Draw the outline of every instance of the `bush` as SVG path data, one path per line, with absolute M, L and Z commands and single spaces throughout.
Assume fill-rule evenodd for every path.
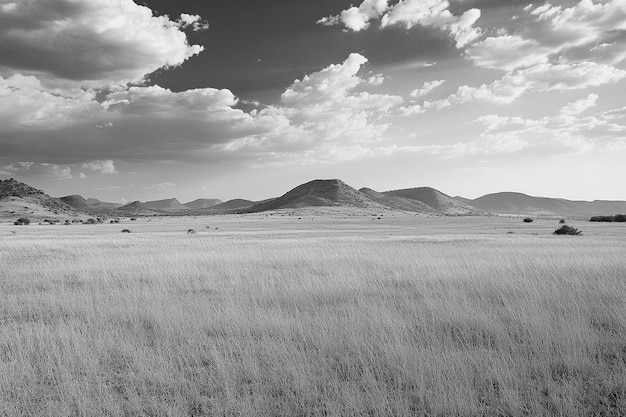
M 531 218 L 525 218 L 523 221 L 523 222 L 528 223 L 532 223 L 534 220 Z
M 128 229 L 124 229 L 120 232 L 125 233 L 130 233 L 132 232 Z
M 85 224 L 97 224 L 98 222 L 97 220 L 93 218 L 91 218 L 87 219 L 84 223 Z
M 555 230 L 553 234 L 558 235 L 580 235 L 583 233 L 577 229 L 567 225 L 564 225 L 558 229 Z
M 29 225 L 30 223 L 30 219 L 24 217 L 17 219 L 14 223 L 14 225 Z
M 561 219 L 559 222 L 559 224 L 565 224 L 566 223 L 565 219 Z
M 610 216 L 595 216 L 590 218 L 591 223 L 592 222 L 626 222 L 626 215 L 622 214 L 616 214 L 618 215 Z

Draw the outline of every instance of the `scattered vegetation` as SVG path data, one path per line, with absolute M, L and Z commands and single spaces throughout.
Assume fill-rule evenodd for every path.
M 575 228 L 567 225 L 564 225 L 554 231 L 553 234 L 558 235 L 580 235 L 583 233 L 582 232 Z
M 14 223 L 14 225 L 28 225 L 31 223 L 30 219 L 29 219 L 25 217 L 20 217 L 22 218 L 18 218 Z
M 591 223 L 592 222 L 626 222 L 626 215 L 624 214 L 616 214 L 618 215 L 610 216 L 595 216 L 590 218 Z

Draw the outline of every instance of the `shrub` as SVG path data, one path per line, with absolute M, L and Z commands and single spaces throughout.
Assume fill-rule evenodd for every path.
M 626 222 L 626 215 L 622 214 L 618 214 L 614 216 L 595 216 L 590 218 L 591 223 L 592 222 Z
M 534 220 L 531 218 L 525 218 L 523 221 L 523 222 L 528 223 L 532 223 Z
M 196 234 L 197 232 L 193 229 L 189 229 L 187 232 L 187 234 Z
M 17 221 L 14 222 L 14 225 L 29 225 L 30 223 L 30 219 L 23 217 L 22 218 L 18 218 Z
M 565 219 L 561 219 L 559 222 L 559 224 L 565 224 L 566 223 Z
M 564 225 L 558 229 L 555 230 L 553 234 L 558 235 L 580 235 L 583 233 L 577 229 L 567 225 Z
M 130 233 L 132 232 L 128 229 L 124 229 L 120 232 L 125 233 Z
M 85 224 L 97 224 L 98 222 L 97 220 L 93 218 L 91 218 L 87 219 L 84 223 Z

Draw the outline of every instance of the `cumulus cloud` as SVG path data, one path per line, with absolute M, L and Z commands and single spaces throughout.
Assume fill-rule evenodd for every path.
M 467 53 L 476 64 L 482 67 L 505 70 L 510 71 L 515 69 L 527 67 L 548 62 L 549 49 L 544 47 L 538 42 L 534 40 L 525 39 L 517 35 L 504 35 L 496 37 L 489 37 L 467 49 Z
M 331 16 L 321 19 L 317 23 L 327 25 L 337 25 L 342 24 L 348 29 L 357 32 L 368 28 L 373 20 L 379 20 L 381 28 L 397 25 L 411 28 L 417 25 L 438 28 L 449 32 L 456 42 L 456 47 L 461 48 L 478 39 L 482 34 L 481 30 L 474 25 L 481 15 L 480 9 L 471 9 L 458 16 L 453 15 L 449 9 L 450 3 L 446 0 L 402 0 L 390 7 L 388 0 L 364 0 L 359 7 L 352 7 L 343 11 L 339 15 Z
M 341 12 L 339 15 L 326 17 L 319 20 L 317 23 L 329 26 L 341 23 L 347 28 L 357 32 L 368 28 L 371 20 L 380 18 L 388 7 L 388 0 L 364 0 L 359 7 L 352 7 Z
M 192 28 L 194 32 L 201 31 L 209 29 L 209 22 L 202 20 L 201 16 L 197 15 L 193 15 L 182 13 L 180 18 L 179 23 L 182 28 Z
M 63 180 L 71 179 L 72 177 L 71 168 L 67 166 L 63 166 L 47 163 L 23 162 L 16 162 L 3 167 L 4 170 L 10 174 L 25 177 L 40 177 Z
M 512 35 L 507 33 L 485 39 L 467 50 L 467 54 L 477 65 L 489 68 L 511 70 L 548 62 L 561 63 L 591 61 L 615 66 L 626 58 L 626 5 L 623 0 L 610 0 L 602 1 L 582 0 L 570 8 L 565 8 L 547 3 L 540 6 L 529 5 L 524 8 L 524 14 Z
M 358 153 L 339 150 L 383 140 L 388 124 L 380 120 L 404 101 L 398 96 L 371 93 L 365 90 L 376 83 L 357 74 L 368 59 L 358 54 L 352 54 L 343 63 L 332 65 L 296 81 L 283 92 L 280 104 L 247 112 L 237 107 L 240 101 L 230 90 L 205 88 L 176 92 L 157 86 L 137 86 L 117 89 L 97 97 L 89 92 L 75 96 L 49 93 L 35 76 L 14 76 L 0 81 L 0 144 L 6 156 L 16 160 L 28 159 L 38 162 L 65 164 L 105 174 L 117 172 L 113 161 L 204 161 L 234 159 L 271 158 L 278 159 L 291 155 L 308 153 L 307 158 L 319 158 L 324 147 L 327 158 L 347 158 Z M 97 160 L 90 160 L 90 155 L 99 155 Z
M 228 144 L 223 148 L 230 151 L 249 152 L 268 151 L 297 154 L 309 160 L 343 160 L 365 155 L 372 146 L 384 139 L 384 134 L 390 125 L 379 120 L 404 102 L 400 96 L 373 94 L 357 89 L 368 85 L 367 79 L 358 76 L 358 72 L 367 61 L 365 57 L 356 53 L 351 55 L 341 64 L 334 64 L 296 81 L 285 90 L 281 97 L 281 105 L 269 107 L 260 111 L 256 117 L 257 122 L 271 123 L 277 127 L 269 133 L 241 139 Z
M 0 9 L 0 71 L 7 75 L 19 74 L 36 76 L 46 87 L 100 87 L 141 81 L 145 75 L 163 67 L 177 66 L 203 50 L 201 46 L 189 44 L 181 26 L 201 24 L 201 19 L 187 15 L 178 22 L 170 20 L 167 16 L 153 16 L 153 11 L 130 0 L 63 0 L 47 1 L 25 0 L 10 3 L 4 0 Z
M 580 99 L 572 103 L 570 103 L 561 109 L 561 113 L 565 115 L 577 115 L 582 113 L 591 108 L 595 107 L 599 96 L 593 93 L 584 98 Z
M 93 171 L 99 172 L 103 174 L 117 174 L 118 172 L 114 165 L 114 160 L 104 160 L 102 161 L 94 161 L 82 164 L 82 169 L 89 169 Z
M 530 92 L 539 92 L 576 90 L 616 82 L 626 77 L 626 71 L 618 69 L 612 66 L 590 62 L 583 62 L 575 64 L 541 64 L 507 73 L 504 77 L 489 84 L 484 84 L 479 87 L 461 86 L 456 92 L 445 99 L 423 103 L 426 108 L 442 109 L 462 104 L 479 101 L 497 104 L 509 104 L 514 102 L 524 95 Z
M 433 81 L 425 82 L 423 86 L 419 89 L 413 90 L 409 95 L 414 98 L 418 98 L 423 97 L 428 95 L 435 89 L 445 83 L 445 80 L 435 80 Z
M 584 111 L 593 107 L 598 99 L 596 95 L 592 94 L 585 98 L 569 104 L 558 115 L 545 117 L 538 119 L 493 115 L 481 116 L 475 121 L 485 127 L 481 139 L 496 143 L 506 144 L 515 143 L 526 143 L 521 149 L 530 148 L 539 149 L 543 152 L 560 153 L 583 152 L 595 149 L 604 150 L 623 138 L 626 133 L 626 123 L 618 123 L 610 117 L 621 109 L 594 114 L 584 117 L 578 116 Z

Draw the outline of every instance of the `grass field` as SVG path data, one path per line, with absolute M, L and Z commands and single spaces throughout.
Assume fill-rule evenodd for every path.
M 552 236 L 558 221 L 541 219 L 531 224 L 508 218 L 432 218 L 405 216 L 276 216 L 205 217 L 141 220 L 114 225 L 26 226 L 0 225 L 0 416 L 622 416 L 626 415 L 626 225 L 574 222 L 584 236 Z M 134 233 L 119 233 L 126 227 Z

